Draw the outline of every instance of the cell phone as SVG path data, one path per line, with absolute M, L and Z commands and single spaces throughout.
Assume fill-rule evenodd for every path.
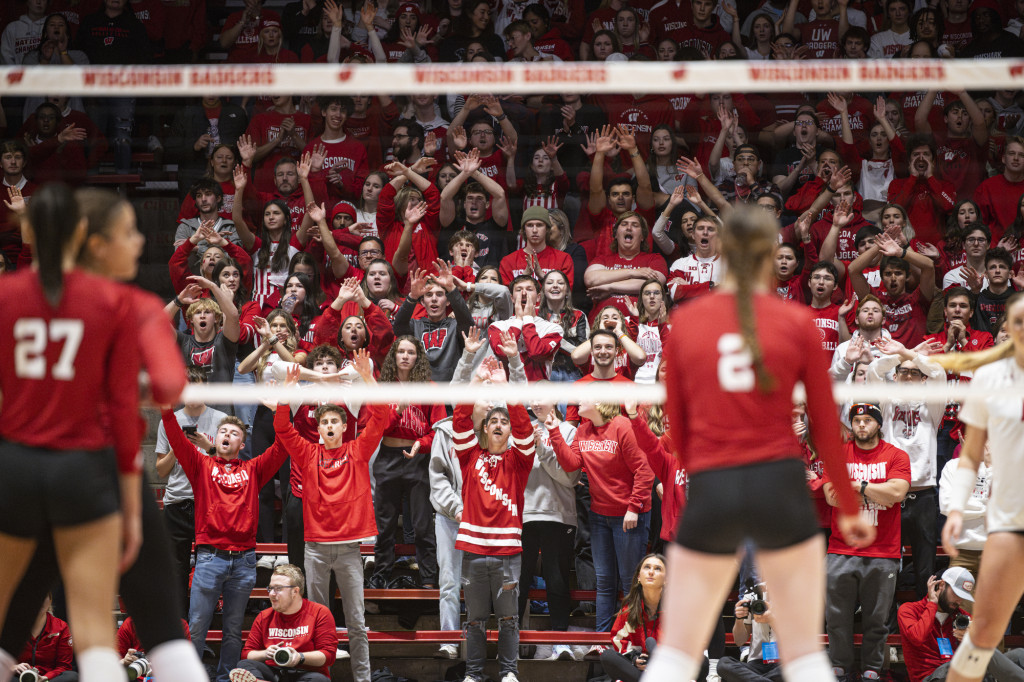
M 183 426 L 182 430 L 186 436 L 192 436 L 194 437 L 197 433 L 197 426 Z

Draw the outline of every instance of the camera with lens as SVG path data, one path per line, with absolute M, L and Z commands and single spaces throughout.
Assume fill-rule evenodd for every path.
M 286 667 L 290 666 L 293 660 L 298 658 L 298 653 L 293 647 L 283 647 L 276 650 L 273 657 L 275 664 L 282 667 Z
M 953 628 L 957 630 L 965 630 L 969 627 L 971 620 L 969 616 L 962 613 L 956 615 L 953 621 Z
M 764 598 L 763 585 L 750 582 L 746 582 L 739 598 L 739 603 L 746 603 L 749 611 L 752 616 L 763 616 L 768 610 L 768 605 Z
M 148 677 L 152 674 L 152 669 L 147 659 L 140 655 L 135 661 L 126 666 L 127 675 L 129 680 L 135 680 Z
M 18 677 L 18 682 L 46 682 L 46 678 L 39 673 L 36 669 L 32 668 L 21 673 Z

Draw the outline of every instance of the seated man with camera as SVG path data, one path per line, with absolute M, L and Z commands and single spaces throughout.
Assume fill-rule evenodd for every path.
M 303 598 L 305 579 L 301 569 L 291 563 L 274 568 L 268 588 L 271 607 L 262 611 L 254 621 L 237 667 L 229 673 L 231 682 L 255 682 L 259 680 L 274 682 L 330 682 L 330 667 L 335 660 L 338 641 L 335 621 L 328 607 Z
M 749 641 L 749 653 L 745 662 L 729 656 L 719 659 L 717 671 L 723 682 L 782 682 L 783 678 L 779 660 L 778 647 L 772 625 L 772 616 L 763 583 L 752 587 L 741 595 L 734 608 L 735 619 L 732 631 L 737 646 L 742 646 Z
M 78 682 L 78 673 L 72 670 L 72 659 L 73 655 L 71 634 L 67 623 L 53 615 L 50 611 L 52 600 L 48 594 L 32 627 L 30 639 L 26 643 L 17 665 L 13 669 L 14 676 L 10 679 L 19 682 Z
M 962 601 L 973 602 L 974 576 L 964 567 L 954 567 L 945 570 L 940 576 L 929 577 L 926 597 L 919 601 L 903 603 L 898 610 L 898 623 L 903 645 L 904 660 L 911 682 L 939 682 L 946 679 L 950 662 L 970 623 L 968 615 L 960 609 Z M 1024 680 L 1024 669 L 1020 666 L 1024 658 L 1024 649 L 1015 649 L 1005 655 L 997 650 L 989 663 L 985 678 L 986 682 L 1015 682 Z

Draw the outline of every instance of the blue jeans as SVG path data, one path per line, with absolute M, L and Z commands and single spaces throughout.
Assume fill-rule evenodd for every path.
M 229 682 L 229 672 L 238 664 L 242 647 L 241 634 L 246 605 L 256 581 L 256 555 L 254 549 L 230 558 L 215 553 L 204 547 L 197 551 L 191 594 L 189 614 L 189 628 L 192 642 L 201 658 L 206 644 L 206 638 L 219 598 L 223 597 L 222 629 L 223 635 L 220 657 L 217 668 L 216 682 Z
M 441 630 L 460 630 L 460 599 L 462 560 L 463 551 L 454 548 L 459 524 L 440 513 L 435 513 L 435 532 L 439 573 L 440 603 L 439 609 Z
M 132 136 L 134 124 L 136 100 L 132 97 L 94 99 L 88 106 L 88 113 L 91 119 L 110 142 L 110 146 L 114 153 L 115 169 L 118 174 L 127 174 L 131 172 Z
M 648 535 L 650 512 L 639 513 L 636 527 L 628 531 L 623 530 L 623 516 L 607 516 L 594 512 L 591 508 L 590 515 L 592 552 L 596 577 L 597 600 L 596 605 L 597 614 L 596 623 L 597 631 L 610 632 L 618 606 L 618 595 L 620 586 L 624 592 L 629 590 L 637 566 L 643 557 Z

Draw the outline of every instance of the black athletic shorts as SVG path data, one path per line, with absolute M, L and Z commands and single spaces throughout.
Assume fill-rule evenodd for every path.
M 52 528 L 72 526 L 94 521 L 120 511 L 118 474 L 115 455 L 112 450 L 88 451 L 77 450 L 59 451 L 36 448 L 6 441 L 0 444 L 0 533 L 25 538 L 49 536 Z
M 675 542 L 690 550 L 712 554 L 734 554 L 747 538 L 751 540 L 761 549 L 770 550 L 783 549 L 808 539 L 819 532 L 818 520 L 807 489 L 805 469 L 801 461 L 795 458 L 706 471 L 691 476 L 686 505 L 679 523 Z

